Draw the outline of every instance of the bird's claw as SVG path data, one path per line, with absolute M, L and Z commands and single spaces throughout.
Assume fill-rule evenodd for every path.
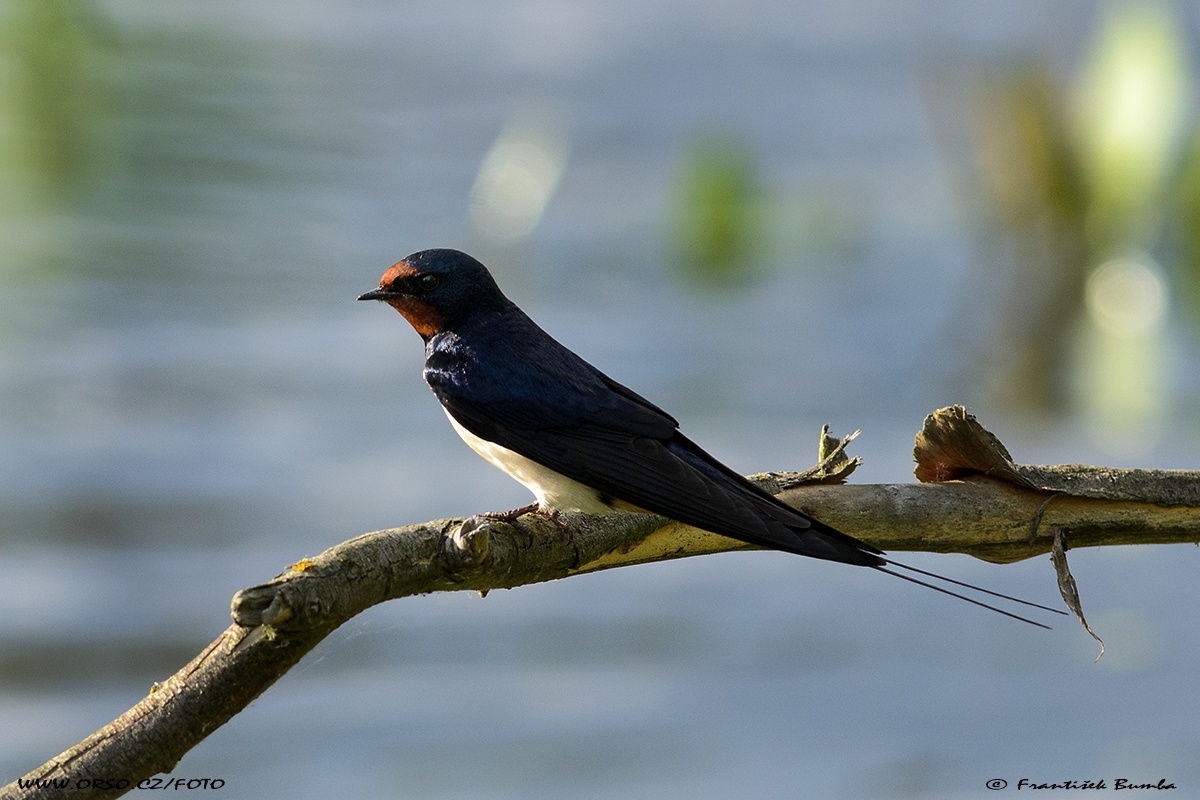
M 500 512 L 486 512 L 480 515 L 485 518 L 511 523 L 515 522 L 519 517 L 527 513 L 541 513 L 540 507 L 539 503 L 535 502 L 508 511 Z
M 479 516 L 505 522 L 512 524 L 520 517 L 526 514 L 535 514 L 549 520 L 562 530 L 567 530 L 566 525 L 560 520 L 560 511 L 556 509 L 543 509 L 537 501 L 506 512 L 488 512 Z

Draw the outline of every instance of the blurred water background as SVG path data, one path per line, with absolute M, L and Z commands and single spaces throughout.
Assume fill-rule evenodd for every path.
M 1054 2 L 891 3 L 479 2 L 377 3 L 6 0 L 0 25 L 0 774 L 7 782 L 111 721 L 226 627 L 230 595 L 361 531 L 524 504 L 524 490 L 474 456 L 453 434 L 420 378 L 421 342 L 389 308 L 353 302 L 397 258 L 424 247 L 459 246 L 487 262 L 508 294 L 566 344 L 678 416 L 689 434 L 743 473 L 811 464 L 819 425 L 860 429 L 861 482 L 911 481 L 911 436 L 935 407 L 966 402 L 1023 462 L 1198 468 L 1200 168 L 1195 69 L 1200 10 L 1195 4 Z M 1196 549 L 1180 545 L 1072 552 L 1088 617 L 1109 647 L 1098 664 L 1095 643 L 1070 620 L 1047 634 L 863 571 L 771 554 L 735 554 L 625 570 L 507 592 L 422 597 L 376 608 L 345 626 L 252 706 L 186 756 L 173 775 L 224 779 L 223 796 L 696 798 L 993 797 L 986 780 L 1170 779 L 1186 793 L 1200 791 Z M 1057 597 L 1048 558 L 999 568 L 959 556 L 910 556 L 912 563 L 1045 602 Z

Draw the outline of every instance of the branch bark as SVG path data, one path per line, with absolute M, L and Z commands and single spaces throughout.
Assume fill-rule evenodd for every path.
M 428 592 L 507 588 L 636 564 L 754 547 L 647 514 L 563 515 L 557 522 L 529 514 L 511 522 L 486 517 L 440 520 L 362 535 L 295 564 L 270 582 L 238 592 L 232 603 L 233 624 L 184 668 L 154 688 L 142 701 L 101 730 L 0 791 L 0 798 L 106 798 L 119 796 L 155 774 L 168 773 L 186 752 L 251 702 L 337 627 L 373 604 Z M 772 473 L 754 477 L 768 489 L 804 511 L 887 551 L 965 552 L 991 561 L 1010 562 L 1049 552 L 1058 536 L 1076 546 L 1194 542 L 1200 539 L 1200 473 L 1115 472 L 1090 468 L 1030 468 L 1038 480 L 1010 459 L 999 443 L 959 407 L 932 414 L 917 442 L 918 476 L 955 480 L 909 485 L 837 485 L 858 463 L 841 452 L 847 442 L 822 438 L 822 463 L 805 473 Z M 1112 491 L 1069 492 L 1085 476 L 1102 475 Z M 1151 488 L 1171 484 L 1170 504 L 1152 490 L 1149 500 L 1131 488 L 1148 480 Z M 1065 488 L 1050 479 L 1065 474 Z

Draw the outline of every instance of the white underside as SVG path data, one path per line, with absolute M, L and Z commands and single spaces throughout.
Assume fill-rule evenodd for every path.
M 446 414 L 458 435 L 476 452 L 489 462 L 527 487 L 534 495 L 542 510 L 574 511 L 596 514 L 613 513 L 616 509 L 602 502 L 597 491 L 583 484 L 573 480 L 506 448 L 480 438 L 464 428 L 447 411 Z

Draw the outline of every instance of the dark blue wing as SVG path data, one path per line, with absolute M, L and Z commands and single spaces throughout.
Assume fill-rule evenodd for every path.
M 878 550 L 801 514 L 720 463 L 680 433 L 675 419 L 632 391 L 604 375 L 534 326 L 533 331 L 541 337 L 537 342 L 512 341 L 531 334 L 521 328 L 504 337 L 485 339 L 493 352 L 470 351 L 456 338 L 430 343 L 425 377 L 448 412 L 467 430 L 616 499 L 684 523 L 756 545 L 858 565 L 882 565 Z M 537 352 L 536 364 L 520 359 L 519 353 Z M 482 365 L 512 365 L 499 371 Z

